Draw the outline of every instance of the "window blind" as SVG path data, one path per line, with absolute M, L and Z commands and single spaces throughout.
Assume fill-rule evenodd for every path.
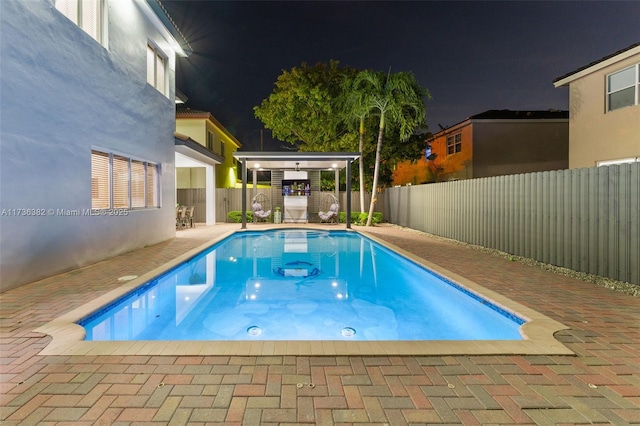
M 124 157 L 113 155 L 113 208 L 129 208 L 129 160 Z
M 109 208 L 110 204 L 109 179 L 109 154 L 92 150 L 91 155 L 91 191 L 92 201 L 91 205 L 92 209 L 102 209 Z
M 83 29 L 97 41 L 101 41 L 100 32 L 100 0 L 82 0 L 81 7 L 81 24 Z
M 101 27 L 102 13 L 102 0 L 55 0 L 55 5 L 56 9 L 86 32 L 98 42 L 102 41 Z
M 161 93 L 165 94 L 165 67 L 164 62 L 165 62 L 163 57 L 157 54 L 156 57 L 156 87 Z
M 158 185 L 157 184 L 157 165 L 149 163 L 147 165 L 147 207 L 160 207 L 158 202 L 159 198 L 157 192 Z
M 106 209 L 110 208 L 121 209 L 155 207 L 160 207 L 160 190 L 159 165 L 142 160 L 132 159 L 122 155 L 92 150 L 91 163 L 91 181 L 92 209 Z
M 56 0 L 55 5 L 56 9 L 78 26 L 79 23 L 78 20 L 78 13 L 79 5 L 78 0 Z
M 147 83 L 155 87 L 155 52 L 152 46 L 147 45 Z
M 146 206 L 145 199 L 145 164 L 141 161 L 135 160 L 131 160 L 131 208 L 142 208 Z

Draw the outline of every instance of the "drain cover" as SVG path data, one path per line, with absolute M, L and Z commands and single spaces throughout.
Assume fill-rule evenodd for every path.
M 251 326 L 247 328 L 247 333 L 251 336 L 257 336 L 261 334 L 262 332 L 261 328 L 257 326 Z
M 354 328 L 350 327 L 346 327 L 341 330 L 341 332 L 342 336 L 347 337 L 352 337 L 356 334 L 356 330 Z

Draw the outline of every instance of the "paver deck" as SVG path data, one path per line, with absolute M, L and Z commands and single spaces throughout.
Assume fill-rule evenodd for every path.
M 0 423 L 9 425 L 72 424 L 226 424 L 392 424 L 640 424 L 640 299 L 606 288 L 508 260 L 441 239 L 391 226 L 366 228 L 373 235 L 571 327 L 557 332 L 555 337 L 576 355 L 484 355 L 340 356 L 134 355 L 40 355 L 52 337 L 33 331 L 52 320 L 122 285 L 117 278 L 129 275 L 141 275 L 226 232 L 239 229 L 238 224 L 223 224 L 180 231 L 175 239 L 128 253 L 90 266 L 38 281 L 0 294 L 1 347 L 0 382 Z

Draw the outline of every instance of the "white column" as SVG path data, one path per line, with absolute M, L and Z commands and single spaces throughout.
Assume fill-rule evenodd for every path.
M 206 225 L 215 225 L 215 217 L 216 213 L 215 208 L 215 171 L 214 166 L 210 165 L 205 165 L 206 175 L 206 180 L 205 184 L 206 190 L 205 200 L 206 210 Z
M 340 169 L 337 167 L 336 166 L 335 173 L 335 196 L 339 203 L 340 198 L 339 197 L 339 179 Z

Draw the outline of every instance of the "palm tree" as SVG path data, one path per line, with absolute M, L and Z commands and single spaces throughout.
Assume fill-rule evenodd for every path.
M 359 162 L 359 168 L 360 203 L 361 213 L 365 212 L 364 200 L 365 188 L 363 160 L 364 152 L 365 120 L 369 113 L 370 109 L 366 91 L 360 90 L 354 84 L 355 80 L 352 78 L 348 78 L 343 81 L 343 91 L 344 97 L 342 101 L 345 116 L 347 121 L 358 125 L 359 139 L 358 151 L 361 155 Z
M 426 89 L 420 86 L 412 73 L 406 72 L 390 73 L 386 74 L 369 70 L 363 70 L 356 76 L 353 87 L 355 92 L 361 94 L 368 113 L 375 112 L 379 113 L 379 129 L 376 150 L 371 202 L 366 226 L 371 226 L 377 190 L 380 164 L 380 157 L 387 120 L 395 124 L 399 129 L 400 139 L 404 141 L 408 139 L 416 129 L 424 126 L 426 119 L 423 97 L 428 97 L 429 93 Z

